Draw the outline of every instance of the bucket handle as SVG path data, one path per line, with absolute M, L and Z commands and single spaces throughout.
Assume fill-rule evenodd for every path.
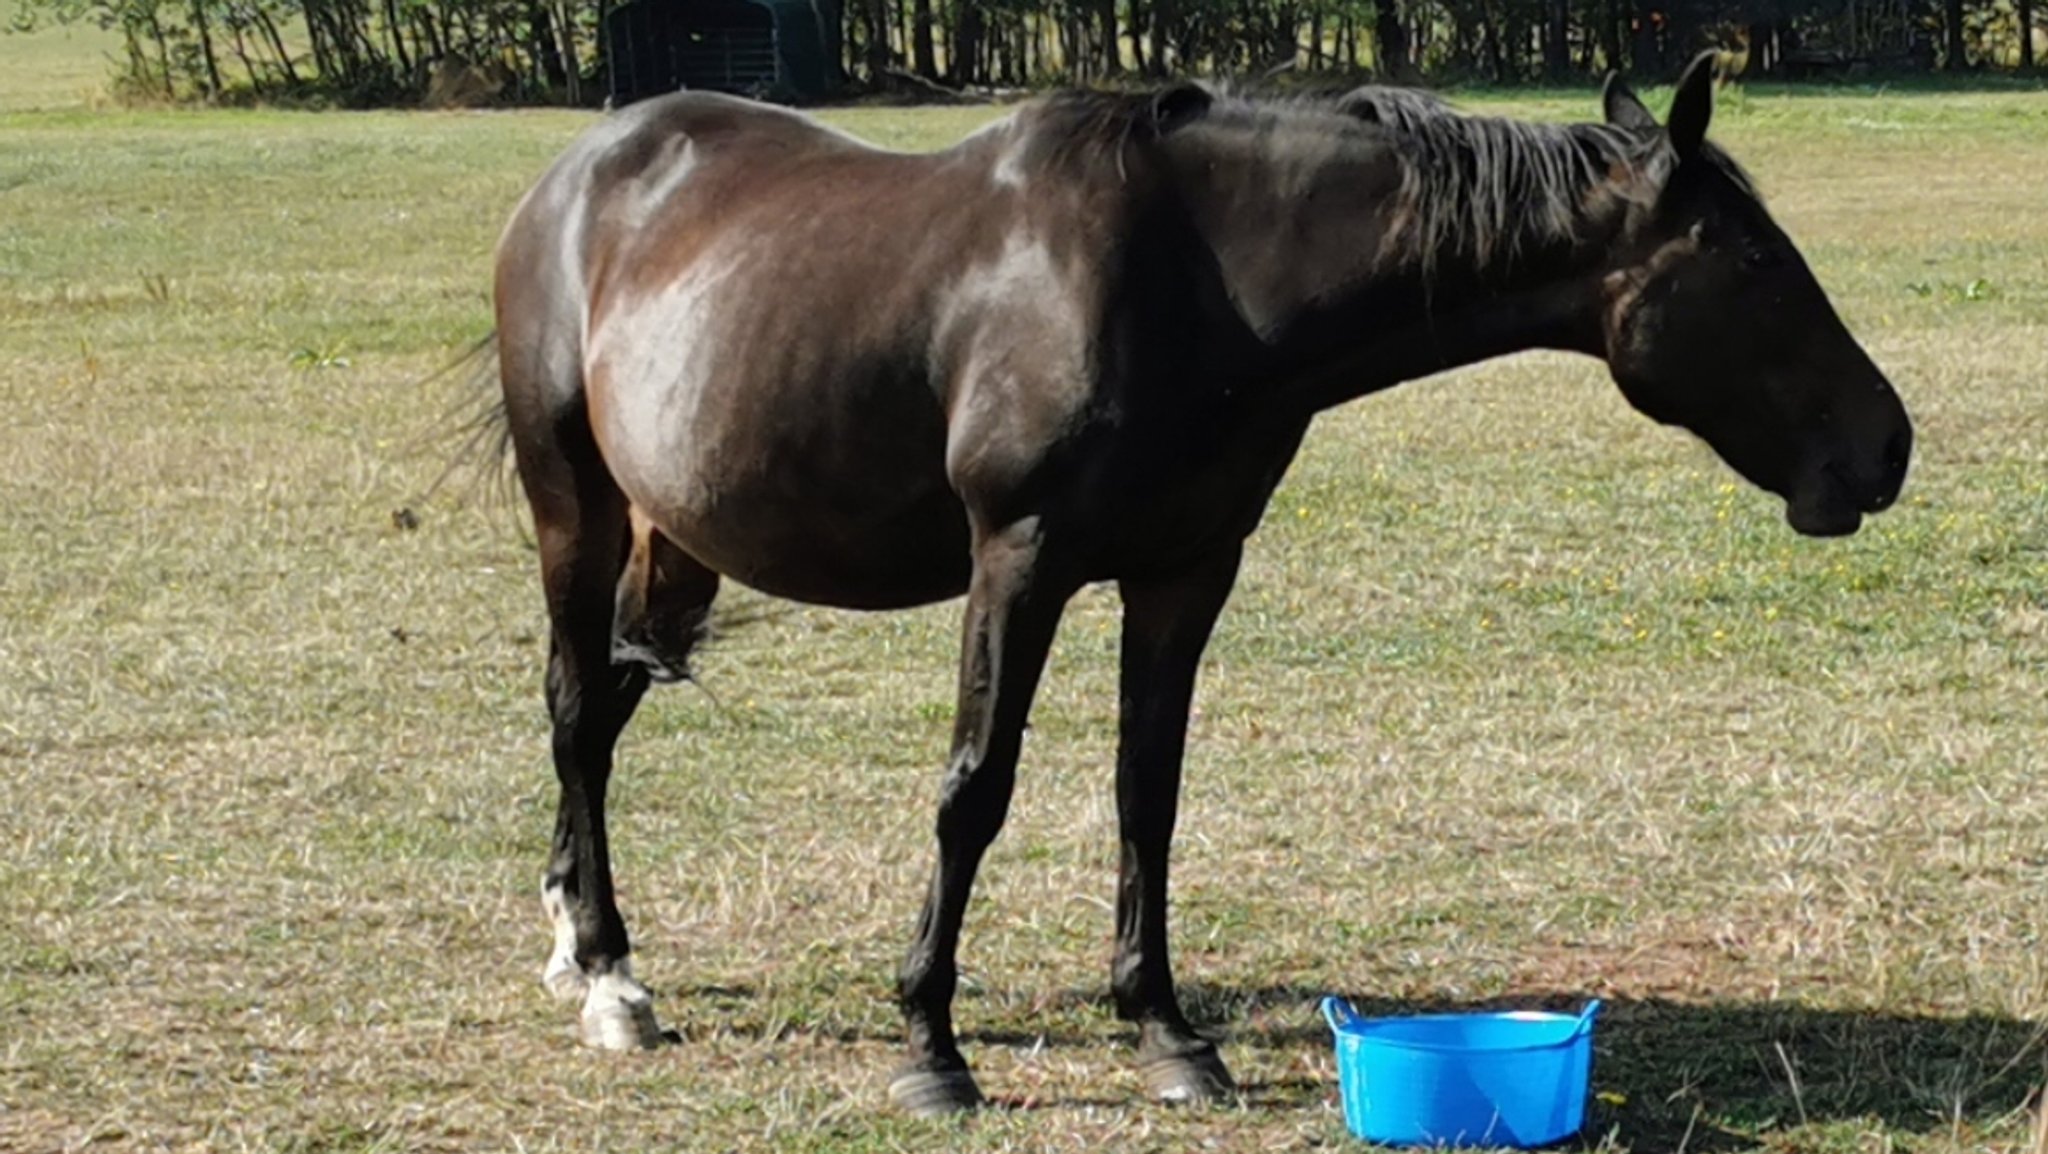
M 1586 1035 L 1592 1030 L 1595 1018 L 1603 1004 L 1600 998 L 1592 998 L 1583 1008 L 1578 1016 L 1577 1025 L 1572 1035 L 1574 1039 Z
M 1347 1000 L 1335 995 L 1326 995 L 1321 1002 L 1322 1012 L 1334 1033 L 1342 1034 L 1347 1025 L 1358 1020 L 1356 1012 Z

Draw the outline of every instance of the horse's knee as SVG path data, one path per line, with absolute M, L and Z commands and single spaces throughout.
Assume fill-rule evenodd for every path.
M 675 546 L 636 508 L 630 512 L 630 548 L 616 587 L 611 656 L 616 663 L 643 666 L 655 681 L 671 682 L 690 678 L 689 656 L 705 634 L 711 604 L 719 588 L 719 575 Z
M 1015 788 L 1016 755 L 1012 750 L 998 748 L 993 755 L 974 760 L 969 753 L 957 754 L 943 784 L 935 818 L 935 831 L 942 846 L 978 854 L 992 844 L 1005 823 Z

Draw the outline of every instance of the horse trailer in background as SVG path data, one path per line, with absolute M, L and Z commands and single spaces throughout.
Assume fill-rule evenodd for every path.
M 611 104 L 616 107 L 653 96 L 685 89 L 719 91 L 769 100 L 804 101 L 826 98 L 840 86 L 838 5 L 830 0 L 632 0 L 610 11 L 604 23 Z

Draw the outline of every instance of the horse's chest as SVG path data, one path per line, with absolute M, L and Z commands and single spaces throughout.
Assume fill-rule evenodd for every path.
M 1238 544 L 1255 529 L 1272 494 L 1299 447 L 1308 423 L 1303 420 L 1194 428 L 1130 429 L 1104 466 L 1093 471 L 1079 507 L 1109 565 L 1120 573 L 1170 566 Z

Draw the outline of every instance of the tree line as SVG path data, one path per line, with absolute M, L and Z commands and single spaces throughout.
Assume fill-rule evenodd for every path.
M 1401 81 L 1440 80 L 1503 84 L 1569 81 L 1617 68 L 1648 79 L 1666 76 L 1701 49 L 1713 49 L 1727 78 L 2033 68 L 2048 51 L 2048 16 L 2034 0 L 808 0 L 817 19 L 832 27 L 838 74 L 851 92 L 895 87 L 968 89 L 1114 83 L 1178 75 L 1256 75 L 1274 70 Z M 503 102 L 597 103 L 607 91 L 607 17 L 624 2 L 688 7 L 705 0 L 17 0 L 16 25 L 87 20 L 120 35 L 116 82 L 128 95 L 168 99 L 316 96 L 355 106 L 415 102 L 459 68 L 472 93 Z

